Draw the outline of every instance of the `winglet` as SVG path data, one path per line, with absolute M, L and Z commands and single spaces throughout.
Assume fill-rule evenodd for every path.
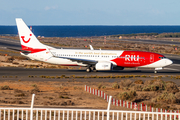
M 94 50 L 95 49 L 91 46 L 93 45 L 88 45 L 90 46 L 90 50 Z

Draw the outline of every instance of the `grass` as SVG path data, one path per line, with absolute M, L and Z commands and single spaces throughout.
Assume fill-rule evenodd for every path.
M 59 96 L 59 98 L 67 99 L 71 99 L 67 96 L 61 96 L 63 95 Z
M 11 90 L 11 88 L 7 85 L 3 85 L 5 86 L 1 86 L 0 89 L 3 90 Z
M 149 75 L 109 75 L 105 76 L 95 75 L 87 76 L 89 75 L 80 76 L 72 75 L 68 76 L 64 75 L 58 76 L 54 76 L 40 75 L 42 76 L 38 76 L 41 78 L 46 78 L 50 79 L 48 78 L 55 79 L 59 79 L 63 78 L 67 79 L 72 78 L 86 78 L 84 79 L 93 78 L 97 79 L 100 78 L 112 78 L 116 79 L 114 78 L 118 79 L 119 77 L 119 79 L 124 78 L 152 78 L 151 76 Z M 180 79 L 180 75 L 172 76 L 168 76 L 166 75 L 165 77 L 171 77 L 171 79 Z M 153 77 L 155 79 L 159 79 L 163 78 L 162 74 L 161 76 L 160 74 L 159 76 Z M 37 78 L 39 77 L 37 76 L 31 75 L 27 76 L 30 78 Z M 1 77 L 6 78 L 10 77 L 8 78 L 13 78 L 13 76 L 3 76 Z M 15 78 L 18 78 L 18 76 L 15 76 Z
M 20 94 L 16 94 L 15 97 L 22 97 L 26 95 L 23 93 L 18 93 Z
M 112 87 L 112 88 L 117 89 L 121 88 L 120 87 L 118 83 L 114 83 Z
M 37 85 L 35 84 L 30 85 L 33 87 L 37 87 Z
M 135 80 L 134 83 L 137 84 L 143 84 L 145 83 L 141 80 Z

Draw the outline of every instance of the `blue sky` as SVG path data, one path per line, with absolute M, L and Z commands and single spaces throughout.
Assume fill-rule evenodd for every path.
M 0 0 L 0 25 L 15 25 L 15 18 L 22 18 L 29 25 L 180 25 L 180 0 Z

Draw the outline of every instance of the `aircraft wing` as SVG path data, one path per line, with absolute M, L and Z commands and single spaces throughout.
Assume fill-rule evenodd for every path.
M 54 55 L 47 47 L 46 50 L 50 52 L 53 57 L 65 59 L 71 60 L 72 62 L 76 62 L 84 64 L 93 65 L 94 65 L 99 62 L 95 60 L 84 59 L 74 58 L 66 57 L 62 57 Z
M 68 59 L 72 61 L 72 62 L 76 62 L 84 64 L 93 65 L 94 65 L 99 61 L 93 60 L 83 59 L 75 58 L 65 57 L 53 56 L 56 57 L 66 59 Z

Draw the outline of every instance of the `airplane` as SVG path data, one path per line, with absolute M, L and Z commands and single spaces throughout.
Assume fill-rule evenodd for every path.
M 41 43 L 32 32 L 21 18 L 16 18 L 17 30 L 18 28 L 19 37 L 22 49 L 19 50 L 21 54 L 22 55 L 27 57 L 33 60 L 43 61 L 44 62 L 66 66 L 80 66 L 87 67 L 86 71 L 88 72 L 95 71 L 105 71 L 118 70 L 122 70 L 127 67 L 128 68 L 139 68 L 137 67 L 153 68 L 155 74 L 158 70 L 162 70 L 165 66 L 171 65 L 173 62 L 169 59 L 167 58 L 163 55 L 157 53 L 141 51 L 118 50 L 95 50 L 90 44 L 90 49 L 62 49 L 64 48 L 58 49 Z

